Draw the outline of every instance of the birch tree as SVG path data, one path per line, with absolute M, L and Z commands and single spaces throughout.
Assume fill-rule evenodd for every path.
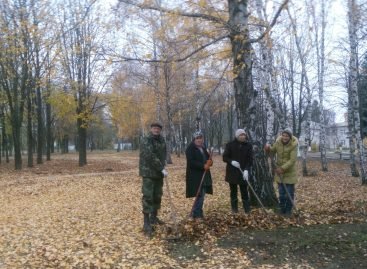
M 297 51 L 301 64 L 301 82 L 300 87 L 306 87 L 306 98 L 307 104 L 306 108 L 305 131 L 303 148 L 302 153 L 302 170 L 303 176 L 308 176 L 307 161 L 307 155 L 308 149 L 311 145 L 311 109 L 312 95 L 311 90 L 306 63 L 307 56 L 309 52 L 309 48 L 306 47 L 304 51 L 302 50 L 301 39 L 298 33 L 297 28 L 297 24 L 295 20 L 292 16 L 289 9 L 287 9 L 288 13 L 290 19 L 296 46 Z
M 351 172 L 353 176 L 360 176 L 361 178 L 362 184 L 367 184 L 366 171 L 366 164 L 364 152 L 364 146 L 363 148 L 360 132 L 359 101 L 358 92 L 358 40 L 357 32 L 358 20 L 358 7 L 355 0 L 348 0 L 348 26 L 349 42 L 350 56 L 349 61 L 348 84 L 348 127 L 350 134 L 350 158 Z M 356 166 L 355 153 L 356 148 L 358 149 L 361 173 L 359 174 Z
M 227 38 L 229 38 L 231 46 L 232 70 L 234 77 L 233 81 L 237 115 L 237 125 L 246 129 L 251 140 L 255 141 L 260 138 L 256 134 L 256 98 L 257 94 L 253 86 L 252 68 L 253 54 L 252 44 L 257 42 L 267 35 L 274 25 L 282 10 L 288 2 L 288 0 L 283 1 L 277 10 L 272 20 L 257 37 L 252 38 L 250 35 L 248 5 L 248 0 L 230 0 L 227 2 L 228 6 L 228 12 L 226 16 L 222 16 L 218 11 L 219 16 L 212 15 L 216 13 L 185 12 L 179 9 L 169 9 L 146 3 L 141 3 L 137 1 L 123 0 L 119 1 L 144 9 L 157 10 L 170 14 L 174 14 L 188 18 L 198 18 L 203 21 L 212 23 L 208 27 L 219 26 L 213 30 L 218 32 L 218 37 L 211 34 L 209 39 L 197 49 L 178 59 L 174 59 L 174 61 L 183 61 L 189 58 L 200 50 L 202 50 Z M 255 166 L 255 173 L 259 180 L 266 182 L 263 186 L 270 186 L 270 188 L 263 187 L 261 191 L 261 196 L 267 204 L 274 204 L 275 200 L 275 194 L 272 185 L 272 179 L 270 174 L 261 174 L 261 166 Z M 204 7 L 208 9 L 212 7 L 209 3 L 200 2 L 198 6 L 200 10 L 204 11 Z M 122 59 L 128 60 L 132 57 L 122 57 Z M 261 158 L 265 163 L 265 157 Z
M 324 88 L 325 66 L 325 31 L 326 27 L 325 0 L 320 0 L 321 3 L 319 19 L 321 20 L 319 27 L 316 13 L 315 8 L 316 7 L 312 6 L 313 10 L 312 14 L 313 19 L 315 38 L 315 42 L 317 65 L 317 71 L 318 89 L 320 113 L 320 141 L 321 165 L 322 171 L 328 171 L 327 161 L 326 154 L 326 134 L 325 129 L 324 106 Z M 320 30 L 320 36 L 318 35 Z

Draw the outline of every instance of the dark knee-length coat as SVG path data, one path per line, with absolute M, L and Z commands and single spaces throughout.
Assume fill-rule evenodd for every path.
M 185 151 L 187 163 L 186 168 L 186 196 L 187 198 L 196 196 L 202 178 L 205 170 L 204 169 L 205 162 L 209 159 L 209 155 L 205 147 L 203 147 L 203 151 L 205 155 L 205 158 L 198 147 L 193 143 L 195 142 L 191 142 Z M 206 193 L 213 194 L 212 180 L 210 170 L 208 170 L 205 175 L 204 180 L 202 186 L 205 186 Z
M 239 169 L 231 165 L 231 161 L 236 161 L 240 163 L 241 171 L 248 170 L 250 174 L 250 169 L 252 165 L 253 159 L 253 152 L 251 143 L 247 142 L 240 142 L 236 139 L 226 144 L 225 150 L 223 156 L 223 161 L 227 163 L 225 179 L 228 183 L 233 184 L 246 184 L 241 173 Z

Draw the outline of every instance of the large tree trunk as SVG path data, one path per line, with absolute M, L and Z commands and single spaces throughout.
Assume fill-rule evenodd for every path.
M 8 137 L 6 133 L 5 116 L 5 112 L 3 107 L 2 109 L 2 113 L 3 117 L 1 118 L 2 134 L 2 141 L 0 141 L 0 142 L 2 145 L 2 154 L 0 151 L 0 155 L 1 153 L 4 158 L 5 156 L 6 163 L 9 163 L 8 143 Z
M 28 159 L 27 166 L 29 167 L 33 167 L 33 146 L 34 146 L 33 142 L 33 138 L 32 119 L 32 95 L 31 90 L 32 89 L 28 88 L 27 95 L 27 153 Z
M 221 148 L 223 141 L 223 132 L 224 128 L 223 123 L 223 113 L 220 109 L 218 117 L 218 121 L 217 125 L 218 127 L 216 131 L 217 137 L 217 143 L 218 151 L 221 156 L 222 153 Z
M 316 48 L 317 54 L 318 78 L 319 104 L 321 113 L 320 116 L 320 144 L 319 142 L 321 157 L 321 167 L 324 172 L 328 171 L 326 153 L 326 137 L 325 126 L 324 107 L 323 103 L 324 97 L 324 80 L 325 66 L 324 68 L 325 62 L 325 31 L 326 25 L 325 4 L 325 0 L 321 0 L 321 36 L 319 41 L 317 22 L 316 15 L 317 14 L 313 14 L 315 27 Z
M 171 157 L 173 141 L 174 137 L 174 130 L 172 114 L 171 109 L 171 92 L 170 94 L 171 88 L 171 66 L 168 65 L 170 64 L 164 64 L 163 68 L 164 70 L 165 92 L 165 97 L 166 109 L 168 125 L 166 136 L 166 144 L 167 156 L 166 160 L 167 164 L 172 164 L 172 157 Z
M 44 139 L 44 134 L 43 119 L 42 112 L 43 114 L 42 103 L 41 90 L 39 86 L 38 86 L 36 90 L 36 96 L 37 110 L 36 108 L 37 114 L 37 164 L 42 164 L 43 162 L 43 157 Z
M 268 35 L 259 41 L 260 49 L 260 55 L 259 59 L 261 80 L 260 81 L 262 89 L 266 96 L 265 102 L 266 122 L 266 139 L 267 143 L 272 144 L 276 135 L 274 131 L 275 117 L 275 113 L 278 121 L 282 129 L 286 127 L 285 117 L 285 113 L 282 113 L 280 104 L 276 101 L 280 99 L 279 98 L 277 88 L 277 82 L 273 66 L 273 54 L 272 49 L 273 45 L 270 35 Z M 257 14 L 261 21 L 268 23 L 263 5 L 262 0 L 256 0 L 256 6 Z M 264 31 L 263 27 L 259 27 L 261 32 Z
M 226 90 L 227 96 L 227 103 L 226 101 L 227 107 L 226 106 L 227 115 L 227 119 L 228 127 L 229 139 L 232 139 L 233 136 L 234 138 L 233 131 L 234 111 L 233 106 L 234 104 L 233 100 L 233 96 L 230 91 L 231 90 Z
M 349 23 L 348 27 L 349 33 L 350 50 L 349 69 L 349 81 L 348 98 L 349 102 L 348 113 L 348 125 L 350 133 L 350 151 L 351 171 L 353 176 L 359 176 L 355 163 L 355 159 L 354 157 L 355 151 L 356 146 L 359 154 L 360 164 L 360 173 L 362 184 L 367 184 L 366 171 L 366 164 L 360 131 L 359 99 L 358 96 L 358 63 L 357 40 L 357 27 L 358 23 L 357 18 L 357 6 L 355 0 L 348 0 L 348 17 Z
M 306 110 L 305 132 L 304 133 L 304 142 L 302 154 L 302 170 L 303 176 L 308 176 L 307 161 L 307 155 L 308 149 L 311 145 L 311 109 L 312 95 L 307 72 L 306 64 L 306 60 L 307 52 L 303 52 L 297 30 L 296 23 L 292 17 L 289 10 L 287 10 L 290 19 L 296 46 L 299 57 L 301 64 L 301 72 L 302 78 L 300 87 L 303 87 L 303 82 L 307 91 L 306 98 L 307 103 Z M 301 124 L 298 125 L 301 126 Z
M 87 164 L 87 130 L 85 126 L 83 124 L 83 119 L 79 118 L 77 120 L 78 138 L 78 142 L 79 162 L 79 166 L 81 167 Z
M 229 14 L 229 24 L 231 28 L 230 37 L 232 48 L 233 65 L 235 78 L 234 83 L 235 99 L 239 126 L 246 129 L 251 141 L 255 141 L 257 136 L 255 132 L 256 104 L 256 93 L 253 88 L 252 69 L 252 49 L 249 40 L 248 20 L 247 1 L 228 0 Z M 253 175 L 256 191 L 266 205 L 276 205 L 276 198 L 274 189 L 272 176 L 269 174 L 265 155 L 260 153 L 255 155 L 255 162 L 253 168 Z
M 51 160 L 51 155 L 53 139 L 52 136 L 53 136 L 52 131 L 52 126 L 51 128 L 52 123 L 51 116 L 51 105 L 48 103 L 46 103 L 46 142 L 47 140 L 46 147 L 46 160 L 49 161 Z
M 12 122 L 12 129 L 14 148 L 14 156 L 15 166 L 15 170 L 20 170 L 22 169 L 22 165 L 21 146 L 21 122 L 18 116 L 13 113 Z

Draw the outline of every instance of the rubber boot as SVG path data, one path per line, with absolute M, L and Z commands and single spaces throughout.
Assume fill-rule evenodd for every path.
M 164 223 L 164 222 L 160 220 L 157 216 L 158 212 L 157 210 L 153 210 L 153 211 L 150 218 L 150 223 L 153 225 L 163 225 Z
M 149 213 L 144 213 L 144 224 L 143 228 L 144 234 L 150 237 L 152 236 L 153 230 L 153 229 L 150 222 Z

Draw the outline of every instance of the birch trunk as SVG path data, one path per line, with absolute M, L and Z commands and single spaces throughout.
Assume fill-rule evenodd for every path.
M 170 94 L 171 88 L 171 68 L 168 64 L 164 64 L 163 69 L 164 67 L 164 71 L 165 91 L 165 99 L 167 116 L 168 126 L 166 135 L 167 155 L 167 164 L 172 164 L 172 160 L 171 156 L 173 140 L 174 136 L 174 132 L 173 119 L 171 109 L 171 92 Z
M 315 31 L 316 39 L 317 60 L 318 72 L 318 84 L 319 104 L 321 112 L 320 119 L 320 141 L 321 165 L 322 171 L 326 172 L 328 170 L 326 154 L 326 137 L 325 128 L 324 107 L 323 103 L 324 97 L 324 84 L 325 62 L 325 31 L 326 25 L 325 4 L 325 0 L 321 0 L 321 36 L 319 41 L 317 26 Z M 316 26 L 316 19 L 314 16 L 315 22 L 315 26 Z
M 260 49 L 260 55 L 259 59 L 261 68 L 260 72 L 261 80 L 261 88 L 264 92 L 266 96 L 265 104 L 265 108 L 267 119 L 266 128 L 266 139 L 267 143 L 272 144 L 276 135 L 274 131 L 275 117 L 275 113 L 277 116 L 277 118 L 282 129 L 286 127 L 285 118 L 285 114 L 281 112 L 280 105 L 276 100 L 278 96 L 277 86 L 276 88 L 277 83 L 276 78 L 274 73 L 273 60 L 272 41 L 270 35 L 268 35 L 259 41 Z M 262 0 L 257 0 L 256 4 L 256 8 L 259 19 L 265 24 L 268 25 L 269 23 L 266 18 L 265 10 L 263 8 L 263 4 Z M 261 28 L 260 31 L 264 31 Z
M 348 126 L 350 129 L 350 151 L 351 171 L 353 176 L 359 176 L 358 173 L 355 162 L 355 148 L 357 147 L 359 155 L 360 163 L 360 175 L 362 184 L 367 184 L 366 171 L 366 166 L 364 150 L 360 133 L 360 118 L 359 111 L 358 80 L 358 68 L 357 35 L 357 6 L 355 0 L 348 0 L 348 17 L 349 23 L 348 27 L 349 35 L 350 48 L 349 71 L 349 85 L 348 94 L 350 102 L 348 109 Z
M 246 129 L 251 142 L 256 139 L 255 127 L 256 111 L 256 93 L 253 87 L 252 68 L 252 48 L 249 39 L 247 1 L 228 0 L 229 13 L 230 37 L 232 47 L 233 69 L 235 77 L 234 82 L 235 99 L 238 119 L 238 125 Z M 253 182 L 256 188 L 256 191 L 266 205 L 275 205 L 277 201 L 273 185 L 273 180 L 264 155 L 261 149 L 255 147 L 255 155 L 253 169 Z
M 300 40 L 298 36 L 296 24 L 295 20 L 292 17 L 289 10 L 287 10 L 290 19 L 296 46 L 298 55 L 300 59 L 301 65 L 301 72 L 302 78 L 300 87 L 302 87 L 304 82 L 304 84 L 307 92 L 306 95 L 307 104 L 306 109 L 306 115 L 304 136 L 304 143 L 302 153 L 302 170 L 303 176 L 308 176 L 307 161 L 307 157 L 308 149 L 311 145 L 311 105 L 312 97 L 306 66 L 306 59 L 307 53 L 302 51 Z

